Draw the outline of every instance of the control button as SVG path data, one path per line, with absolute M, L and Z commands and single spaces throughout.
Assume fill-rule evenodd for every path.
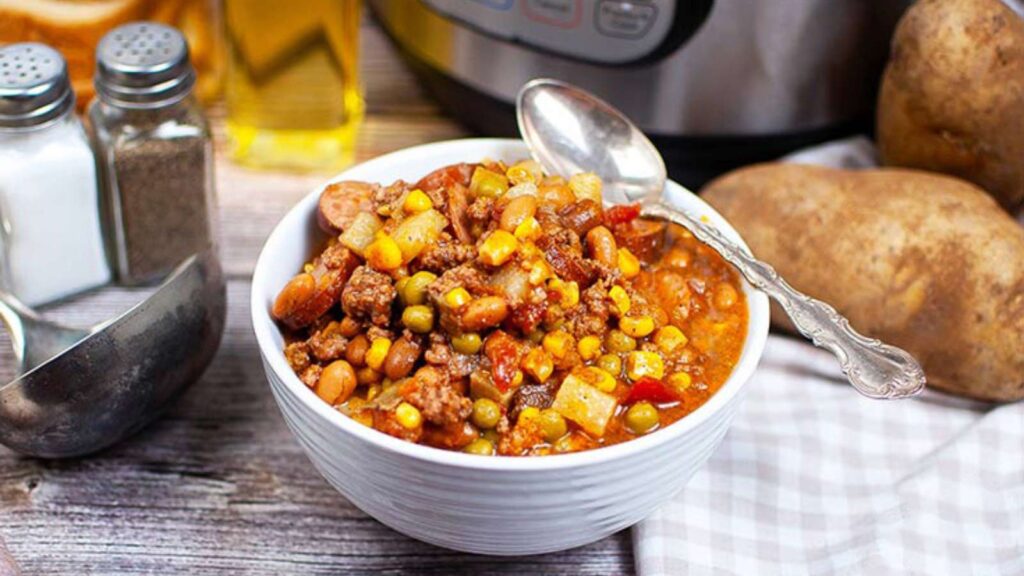
M 657 16 L 657 7 L 651 3 L 622 0 L 601 0 L 596 9 L 595 21 L 598 31 L 607 36 L 632 39 L 640 38 L 647 34 L 652 28 Z
M 582 17 L 582 0 L 526 0 L 523 4 L 523 10 L 527 17 L 533 20 L 547 24 L 564 28 L 574 28 L 580 24 Z
M 493 9 L 505 11 L 510 10 L 513 6 L 516 0 L 473 0 L 476 2 L 485 6 Z

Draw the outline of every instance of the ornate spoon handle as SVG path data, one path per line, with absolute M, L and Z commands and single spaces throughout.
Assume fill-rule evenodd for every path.
M 919 363 L 908 353 L 901 349 L 864 336 L 854 330 L 846 319 L 831 306 L 795 290 L 769 265 L 749 255 L 715 229 L 689 214 L 655 200 L 643 202 L 642 215 L 667 220 L 685 227 L 697 238 L 721 254 L 723 258 L 735 266 L 751 284 L 765 292 L 780 304 L 799 331 L 817 346 L 833 353 L 839 361 L 842 370 L 856 390 L 867 397 L 882 399 L 895 399 L 916 395 L 925 386 L 925 375 Z

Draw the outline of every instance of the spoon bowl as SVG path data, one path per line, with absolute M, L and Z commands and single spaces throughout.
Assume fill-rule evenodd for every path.
M 152 295 L 114 319 L 88 331 L 71 330 L 39 319 L 35 314 L 6 299 L 0 312 L 8 326 L 24 373 L 0 388 L 0 442 L 23 454 L 48 458 L 71 457 L 98 451 L 134 433 L 153 420 L 173 399 L 202 374 L 219 346 L 226 316 L 226 293 L 223 275 L 214 248 L 184 260 Z
M 904 398 L 918 394 L 925 387 L 925 375 L 919 363 L 906 351 L 859 334 L 833 307 L 794 289 L 768 264 L 758 260 L 703 219 L 663 201 L 667 175 L 661 155 L 640 129 L 614 107 L 578 87 L 552 79 L 536 79 L 524 85 L 517 96 L 517 118 L 521 134 L 536 161 L 553 173 L 591 172 L 602 178 L 605 204 L 640 202 L 641 216 L 666 220 L 685 227 L 734 266 L 752 284 L 780 304 L 798 330 L 815 345 L 833 353 L 845 375 L 857 391 L 868 397 L 882 399 Z

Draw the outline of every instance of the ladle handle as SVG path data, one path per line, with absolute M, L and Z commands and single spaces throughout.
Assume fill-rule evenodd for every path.
M 685 227 L 693 233 L 695 237 L 721 254 L 723 258 L 735 266 L 751 284 L 763 291 L 780 304 L 798 330 L 816 346 L 832 352 L 838 360 L 842 370 L 856 390 L 867 397 L 882 399 L 896 399 L 916 395 L 925 386 L 925 375 L 919 363 L 908 353 L 901 349 L 864 336 L 852 328 L 847 320 L 831 306 L 794 289 L 769 265 L 753 257 L 715 229 L 694 216 L 658 201 L 643 203 L 642 215 L 664 219 Z

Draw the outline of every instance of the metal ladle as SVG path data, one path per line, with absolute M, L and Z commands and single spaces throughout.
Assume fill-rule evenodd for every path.
M 816 345 L 833 353 L 850 382 L 860 393 L 871 398 L 894 399 L 915 395 L 923 389 L 926 377 L 919 363 L 906 351 L 859 334 L 833 307 L 793 289 L 771 266 L 755 258 L 698 218 L 663 201 L 667 172 L 661 155 L 643 133 L 618 110 L 584 90 L 556 80 L 536 79 L 524 85 L 517 97 L 517 117 L 520 132 L 535 159 L 551 172 L 563 174 L 593 172 L 603 179 L 606 203 L 640 202 L 642 216 L 667 220 L 685 227 L 739 270 L 750 283 L 778 302 L 800 332 Z
M 52 458 L 78 456 L 105 448 L 141 429 L 158 415 L 168 403 L 203 373 L 219 346 L 226 316 L 226 291 L 222 272 L 214 248 L 192 256 L 177 267 L 153 294 L 116 318 L 88 330 L 64 327 L 45 320 L 6 293 L 0 295 L 0 315 L 7 326 L 19 363 L 19 377 L 0 387 L 0 443 L 27 455 Z

